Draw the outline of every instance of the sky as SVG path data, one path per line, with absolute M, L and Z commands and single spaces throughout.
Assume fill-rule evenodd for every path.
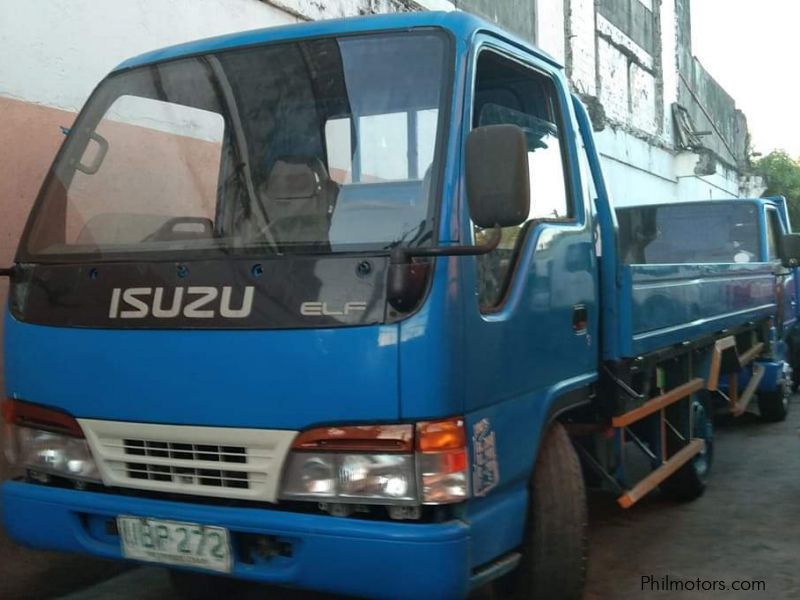
M 755 150 L 764 154 L 776 149 L 784 149 L 795 158 L 800 157 L 800 0 L 692 0 L 692 23 L 693 53 L 717 81 L 733 96 L 738 106 L 747 116 Z

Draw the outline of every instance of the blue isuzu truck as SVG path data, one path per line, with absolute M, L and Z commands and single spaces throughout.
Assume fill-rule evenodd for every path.
M 757 252 L 752 260 L 665 264 L 628 260 L 595 149 L 589 117 L 554 59 L 480 19 L 456 12 L 395 15 L 315 23 L 237 34 L 156 51 L 123 63 L 96 88 L 64 141 L 33 208 L 13 265 L 2 272 L 12 280 L 5 322 L 4 448 L 16 474 L 2 486 L 3 525 L 13 539 L 27 546 L 166 565 L 182 592 L 209 595 L 235 578 L 364 597 L 397 598 L 459 598 L 490 581 L 503 598 L 580 598 L 586 567 L 586 482 L 614 491 L 626 509 L 655 489 L 687 501 L 702 495 L 713 456 L 712 399 L 722 387 L 757 365 L 760 386 L 777 386 L 784 371 L 776 335 L 778 279 L 800 254 L 796 237 L 784 235 L 775 256 Z M 631 453 L 642 453 L 651 469 L 642 479 L 627 469 Z M 755 392 L 747 386 L 731 399 L 738 406 Z

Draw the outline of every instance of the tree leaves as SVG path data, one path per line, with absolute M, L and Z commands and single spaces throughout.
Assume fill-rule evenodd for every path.
M 755 165 L 757 173 L 765 178 L 768 187 L 763 196 L 772 196 L 781 195 L 787 197 L 790 219 L 795 227 L 800 227 L 800 164 L 797 160 L 793 159 L 784 151 L 776 150 L 759 160 Z

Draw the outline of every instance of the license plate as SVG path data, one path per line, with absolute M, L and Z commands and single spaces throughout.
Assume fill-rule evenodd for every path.
M 229 532 L 224 528 L 193 523 L 179 522 L 137 517 L 119 516 L 117 522 L 123 555 L 129 559 L 175 565 L 190 566 L 226 573 L 231 572 L 231 557 Z

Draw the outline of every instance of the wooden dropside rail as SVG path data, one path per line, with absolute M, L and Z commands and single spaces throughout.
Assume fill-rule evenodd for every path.
M 716 391 L 718 388 L 719 378 L 722 365 L 722 358 L 723 352 L 731 348 L 735 351 L 736 341 L 734 336 L 729 336 L 716 341 L 712 355 L 708 378 L 707 379 L 707 389 L 710 391 Z
M 763 350 L 764 346 L 764 342 L 759 342 L 752 347 L 743 354 L 739 356 L 739 361 L 741 366 L 744 367 L 751 363 L 758 357 Z
M 699 454 L 705 450 L 705 441 L 701 439 L 689 439 L 683 448 L 670 457 L 666 458 L 666 428 L 668 424 L 664 410 L 671 405 L 703 389 L 720 393 L 728 399 L 733 415 L 738 416 L 745 412 L 766 371 L 762 365 L 753 366 L 753 374 L 741 397 L 738 392 L 738 372 L 729 375 L 729 398 L 719 390 L 719 380 L 723 366 L 723 356 L 725 352 L 733 352 L 733 356 L 728 359 L 737 361 L 739 370 L 752 363 L 761 353 L 765 346 L 763 342 L 757 343 L 740 355 L 736 348 L 736 337 L 728 336 L 715 342 L 707 379 L 694 378 L 646 402 L 640 406 L 624 414 L 612 418 L 612 427 L 620 430 L 620 443 L 624 447 L 626 430 L 631 425 L 658 412 L 661 435 L 661 457 L 655 457 L 649 452 L 654 461 L 661 461 L 660 465 L 653 469 L 649 474 L 620 496 L 617 501 L 622 508 L 629 508 Z
M 701 378 L 694 378 L 694 379 L 648 401 L 641 406 L 612 419 L 612 426 L 616 428 L 626 427 L 676 402 L 705 387 L 705 381 Z
M 728 393 L 724 394 L 719 388 L 719 382 L 724 352 L 733 349 L 740 370 L 753 363 L 762 352 L 765 346 L 762 341 L 755 344 L 740 356 L 736 349 L 735 336 L 729 336 L 716 341 L 709 370 L 707 389 L 711 391 L 715 391 L 722 395 L 727 401 L 732 414 L 737 417 L 743 415 L 753 398 L 758 386 L 763 378 L 766 371 L 762 365 L 754 365 L 752 375 L 744 391 L 740 396 L 738 382 L 738 372 L 728 374 Z
M 622 415 L 612 418 L 612 426 L 621 430 L 621 442 L 624 447 L 625 431 L 630 425 L 654 414 L 659 413 L 659 428 L 661 432 L 661 456 L 657 458 L 662 463 L 630 489 L 624 492 L 617 500 L 621 508 L 629 508 L 697 455 L 705 449 L 705 442 L 701 439 L 695 439 L 689 440 L 686 446 L 669 458 L 666 458 L 666 431 L 667 421 L 664 410 L 669 406 L 688 397 L 692 394 L 705 388 L 706 384 L 704 378 L 693 378 L 687 382 L 668 391 L 648 401 L 642 405 Z
M 761 365 L 755 365 L 753 369 L 753 373 L 743 393 L 739 397 L 738 392 L 738 375 L 733 373 L 730 377 L 732 382 L 729 384 L 730 390 L 729 401 L 732 414 L 736 417 L 741 416 L 747 409 L 754 396 L 757 389 L 766 372 L 766 368 Z
M 649 474 L 639 482 L 635 486 L 619 497 L 617 501 L 622 508 L 628 508 L 637 502 L 675 472 L 705 449 L 705 441 L 701 439 L 693 439 L 686 446 L 676 453 L 660 466 Z

